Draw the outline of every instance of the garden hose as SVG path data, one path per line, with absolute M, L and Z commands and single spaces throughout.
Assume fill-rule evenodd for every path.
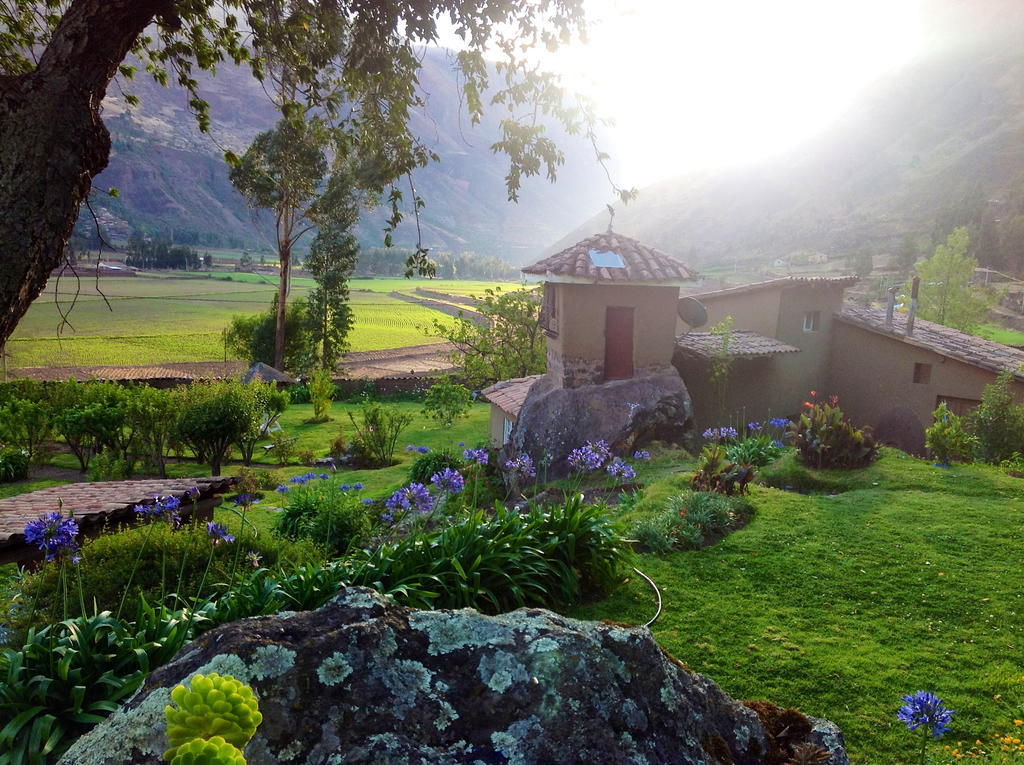
M 637 568 L 633 567 L 634 572 L 635 572 L 648 582 L 654 591 L 657 599 L 657 609 L 655 614 L 652 619 L 651 619 L 642 626 L 648 628 L 655 623 L 662 613 L 662 597 L 659 589 L 653 580 Z

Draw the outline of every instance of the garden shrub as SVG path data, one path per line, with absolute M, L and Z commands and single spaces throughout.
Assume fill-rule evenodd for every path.
M 266 438 L 289 404 L 288 396 L 277 389 L 275 384 L 254 379 L 243 386 L 244 392 L 250 397 L 257 423 L 255 427 L 247 429 L 240 434 L 235 444 L 239 450 L 244 466 L 250 466 L 257 443 Z
M 251 494 L 274 490 L 286 480 L 285 474 L 279 470 L 243 467 L 238 470 L 237 475 L 239 482 L 237 486 L 238 492 Z
M 277 432 L 272 438 L 273 447 L 272 452 L 279 465 L 284 466 L 290 464 L 295 457 L 296 447 L 296 438 L 289 436 L 283 432 Z
M 789 424 L 787 431 L 796 447 L 799 461 L 812 468 L 849 469 L 864 467 L 872 463 L 879 455 L 878 448 L 869 431 L 857 429 L 846 419 L 833 396 L 830 402 L 816 402 L 808 405 L 808 411 L 802 414 L 796 421 Z
M 23 449 L 7 447 L 0 447 L 0 483 L 12 482 L 26 479 L 28 475 L 30 459 L 27 449 Z
M 297 450 L 297 460 L 299 464 L 310 466 L 314 464 L 316 459 L 314 450 L 306 448 Z
M 127 415 L 134 425 L 134 430 L 137 437 L 137 447 L 152 470 L 162 477 L 166 477 L 166 458 L 171 446 L 178 409 L 176 398 L 167 391 L 145 386 L 137 386 L 127 402 Z
M 634 526 L 633 534 L 642 550 L 661 554 L 680 549 L 696 549 L 724 535 L 738 519 L 750 512 L 750 506 L 744 500 L 715 492 L 699 491 L 684 493 L 671 497 L 666 501 L 665 508 L 654 517 L 643 519 Z
M 258 429 L 260 413 L 255 397 L 241 383 L 231 382 L 195 383 L 177 391 L 180 408 L 175 427 L 176 437 L 189 446 L 200 460 L 209 462 L 213 476 L 220 476 L 222 462 L 228 454 L 232 445 Z
M 306 421 L 311 424 L 327 422 L 331 419 L 328 414 L 331 408 L 331 404 L 337 390 L 328 371 L 320 368 L 312 374 L 307 382 L 310 401 L 313 407 L 313 417 Z
M 435 450 L 419 455 L 414 459 L 409 472 L 409 481 L 428 484 L 432 476 L 447 469 L 459 470 L 464 464 L 463 460 L 444 450 Z
M 431 386 L 423 400 L 422 414 L 431 418 L 442 428 L 449 429 L 453 426 L 454 422 L 460 418 L 467 416 L 472 404 L 472 394 L 468 389 L 461 385 L 446 381 Z
M 734 443 L 729 443 L 726 447 L 726 454 L 729 460 L 740 465 L 749 465 L 760 468 L 766 466 L 781 456 L 783 447 L 768 435 L 759 435 L 757 436 L 750 436 Z
M 711 491 L 729 495 L 746 493 L 748 484 L 754 477 L 754 467 L 750 465 L 742 465 L 729 460 L 725 445 L 713 443 L 705 446 L 698 457 L 695 473 L 691 481 L 691 488 L 698 491 Z
M 355 427 L 357 435 L 358 449 L 367 456 L 375 467 L 387 467 L 394 463 L 393 457 L 397 442 L 402 432 L 412 421 L 413 415 L 392 406 L 386 406 L 377 402 L 363 402 L 358 420 L 350 411 L 349 417 Z
M 321 546 L 331 554 L 342 555 L 353 545 L 363 544 L 367 539 L 372 528 L 376 511 L 369 509 L 373 507 L 363 503 L 356 490 L 341 491 L 336 481 L 312 479 L 305 483 L 293 485 L 284 495 L 284 507 L 275 519 L 273 528 L 276 534 L 289 540 L 305 540 Z
M 289 396 L 290 403 L 295 404 L 306 404 L 311 403 L 310 392 L 306 385 L 299 384 L 290 386 L 285 389 L 285 393 Z
M 204 524 L 186 524 L 177 530 L 163 520 L 135 528 L 94 538 L 82 544 L 81 560 L 72 570 L 74 581 L 68 589 L 75 594 L 80 576 L 85 605 L 90 609 L 108 610 L 116 614 L 123 602 L 132 608 L 140 595 L 154 603 L 175 592 L 183 598 L 206 597 L 217 591 L 217 583 L 230 580 L 232 572 L 251 564 L 247 554 L 256 553 L 263 566 L 273 568 L 322 560 L 322 554 L 312 545 L 284 540 L 268 534 L 244 533 L 232 544 L 212 545 Z M 22 629 L 32 623 L 51 620 L 63 614 L 63 591 L 59 566 L 49 565 L 25 576 L 17 583 L 15 616 L 11 626 Z M 209 570 L 204 576 L 212 547 L 213 555 Z M 28 613 L 34 603 L 37 611 L 35 615 Z M 77 595 L 70 603 L 77 610 Z
M 6 445 L 26 452 L 30 462 L 43 462 L 47 456 L 46 446 L 53 433 L 53 416 L 50 404 L 44 399 L 38 401 L 26 398 L 10 398 L 0 409 L 0 441 Z
M 999 374 L 995 382 L 985 387 L 980 403 L 967 418 L 969 429 L 976 439 L 976 455 L 980 461 L 996 464 L 1011 457 L 1014 452 L 1024 452 L 1024 405 L 1015 404 L 1010 385 L 1015 376 L 1011 370 L 1006 370 Z
M 121 457 L 109 456 L 105 453 L 96 455 L 89 463 L 88 474 L 89 481 L 115 481 L 124 480 L 130 477 L 129 468 L 126 462 Z
M 534 506 L 524 513 L 498 506 L 492 516 L 479 510 L 446 527 L 386 543 L 371 551 L 358 551 L 348 562 L 350 583 L 375 587 L 413 608 L 450 608 L 471 607 L 491 614 L 526 606 L 565 608 L 578 602 L 584 592 L 606 592 L 618 582 L 631 557 L 620 527 L 604 507 L 584 504 L 578 495 L 557 506 L 546 508 Z
M 946 402 L 941 402 L 933 413 L 934 422 L 925 432 L 925 444 L 939 462 L 946 465 L 954 461 L 970 461 L 976 440 L 964 428 L 962 418 L 949 410 Z

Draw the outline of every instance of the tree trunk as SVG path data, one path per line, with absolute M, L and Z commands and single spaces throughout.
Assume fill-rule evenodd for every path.
M 110 148 L 109 135 L 99 116 L 99 109 L 111 79 L 137 38 L 158 13 L 173 10 L 174 0 L 73 0 L 33 72 L 17 76 L 0 76 L 0 346 L 8 339 L 33 300 L 41 293 L 52 270 L 60 263 L 78 215 L 79 206 L 91 188 L 92 178 L 106 167 Z
M 290 263 L 291 253 L 290 246 L 282 246 L 279 251 L 280 270 L 275 331 L 274 356 L 274 368 L 280 371 L 284 371 L 285 342 L 285 325 L 289 282 L 290 278 Z

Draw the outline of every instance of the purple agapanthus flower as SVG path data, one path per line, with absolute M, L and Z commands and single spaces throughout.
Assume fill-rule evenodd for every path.
M 716 428 L 708 428 L 701 434 L 705 439 L 726 440 L 737 437 L 738 433 L 734 427 L 727 426 Z
M 786 418 L 773 418 L 768 421 L 768 423 L 770 426 L 778 428 L 786 428 L 790 421 Z
M 505 468 L 511 475 L 514 480 L 536 476 L 536 471 L 532 459 L 525 453 L 514 459 L 505 462 Z
M 284 484 L 281 484 L 276 487 L 275 491 L 282 494 L 287 493 L 290 489 L 290 487 Z
M 445 468 L 444 470 L 434 474 L 430 480 L 439 490 L 450 495 L 455 495 L 461 492 L 464 487 L 465 481 L 461 473 L 451 468 Z
M 193 486 L 186 490 L 185 496 L 193 500 L 199 497 L 200 493 L 200 490 L 198 486 Z
M 339 490 L 343 492 L 347 492 L 352 488 L 350 485 L 346 483 L 341 485 Z
M 489 454 L 485 448 L 477 448 L 475 449 L 465 449 L 463 452 L 463 457 L 468 461 L 476 462 L 477 464 L 482 466 L 488 464 Z
M 247 507 L 254 504 L 258 504 L 260 500 L 253 495 L 248 493 L 240 493 L 232 501 L 235 507 L 245 506 Z
M 367 497 L 361 499 L 362 504 L 370 505 L 374 504 L 375 500 L 371 498 Z
M 781 440 L 777 439 L 773 440 L 773 445 L 779 449 L 783 449 L 785 445 L 784 444 Z
M 633 467 L 619 458 L 614 458 L 606 467 L 607 472 L 613 477 L 619 480 L 632 480 L 636 478 L 636 473 Z
M 762 423 L 757 421 L 752 421 L 747 424 L 747 428 L 749 432 L 755 433 L 761 431 L 763 427 Z
M 405 451 L 410 452 L 414 451 L 416 450 L 416 446 L 412 444 L 409 444 L 405 446 Z
M 299 485 L 303 485 L 307 483 L 309 479 L 304 475 L 289 477 L 289 483 Z
M 944 705 L 943 701 L 932 693 L 924 691 L 918 691 L 911 695 L 906 695 L 902 697 L 904 703 L 897 712 L 897 719 L 906 724 L 909 730 L 913 731 L 922 726 L 929 728 L 933 737 L 937 739 L 949 730 L 949 724 L 955 711 L 947 709 Z
M 424 446 L 420 446 L 416 448 L 416 451 L 421 454 L 426 454 L 430 451 L 428 447 Z
M 229 534 L 225 525 L 221 523 L 211 521 L 207 523 L 207 532 L 214 545 L 222 543 L 230 543 L 235 541 L 235 537 Z
M 644 461 L 648 461 L 651 459 L 651 455 L 649 451 L 641 449 L 642 450 L 636 450 L 633 455 L 633 459 Z
M 25 541 L 30 544 L 35 544 L 39 550 L 44 551 L 46 561 L 50 561 L 62 554 L 69 553 L 71 557 L 72 562 L 77 563 L 79 559 L 78 553 L 79 549 L 76 539 L 79 530 L 77 522 L 71 517 L 64 517 L 58 512 L 52 512 L 26 524 L 24 531 Z
M 362 491 L 364 487 L 364 486 L 361 482 L 357 482 L 352 485 L 352 488 L 356 491 Z
M 385 506 L 390 510 L 404 509 L 413 510 L 421 514 L 428 514 L 433 509 L 433 500 L 426 486 L 421 483 L 413 482 L 407 486 L 395 491 L 387 501 Z
M 330 474 L 326 473 L 321 473 L 317 476 L 322 480 L 326 480 L 330 479 Z
M 380 515 L 380 521 L 390 526 L 394 521 L 394 509 L 389 509 Z

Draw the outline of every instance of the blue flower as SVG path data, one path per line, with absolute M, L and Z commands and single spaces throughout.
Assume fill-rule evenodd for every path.
M 225 525 L 221 523 L 211 521 L 207 523 L 207 532 L 214 545 L 218 545 L 222 542 L 227 543 L 235 542 L 235 537 L 229 534 Z
M 362 498 L 361 501 L 363 504 L 370 505 L 374 504 L 375 500 L 371 498 L 367 497 L 366 498 Z
M 428 447 L 424 446 L 420 446 L 416 448 L 416 451 L 421 454 L 426 454 L 430 451 Z
M 285 485 L 286 484 L 281 484 L 276 487 L 275 491 L 282 494 L 286 493 L 290 490 L 289 486 Z
M 786 428 L 790 421 L 786 418 L 773 418 L 768 421 L 769 426 L 780 428 Z
M 633 459 L 644 461 L 648 461 L 651 459 L 651 455 L 649 451 L 640 449 L 642 450 L 636 450 L 633 455 Z
M 77 564 L 79 548 L 75 538 L 79 530 L 77 522 L 71 517 L 64 517 L 58 512 L 52 512 L 26 524 L 24 531 L 25 541 L 30 544 L 35 544 L 39 550 L 44 552 L 46 561 L 50 561 L 64 553 L 70 553 L 72 562 Z
M 395 491 L 385 504 L 388 509 L 393 511 L 398 509 L 415 510 L 423 515 L 429 513 L 433 507 L 433 499 L 430 495 L 428 489 L 422 483 L 414 482 L 407 486 Z
M 300 485 L 304 485 L 308 482 L 308 478 L 304 475 L 289 477 L 289 483 Z
M 459 448 L 465 447 L 465 442 L 461 441 L 457 443 Z
M 619 458 L 616 458 L 607 465 L 606 470 L 611 476 L 620 480 L 632 480 L 636 478 L 636 473 L 633 467 Z
M 757 432 L 761 431 L 763 427 L 762 423 L 756 421 L 752 421 L 747 424 L 748 431 L 753 432 Z
M 536 471 L 532 460 L 527 454 L 523 454 L 516 458 L 505 462 L 505 468 L 511 475 L 513 481 L 523 478 L 535 477 Z
M 352 488 L 356 491 L 362 491 L 364 487 L 362 483 L 361 482 L 357 482 L 352 485 Z
M 701 435 L 706 439 L 725 440 L 737 437 L 738 433 L 735 428 L 727 426 L 716 428 L 708 428 Z
M 193 486 L 186 490 L 185 495 L 187 497 L 194 500 L 200 495 L 200 490 L 198 486 Z
M 430 480 L 439 490 L 451 495 L 455 495 L 459 493 L 463 490 L 465 481 L 462 475 L 457 471 L 450 468 L 445 468 L 444 470 L 434 474 Z
M 780 440 L 776 439 L 774 440 L 773 441 L 773 445 L 780 449 L 784 448 L 784 443 Z
M 922 726 L 930 727 L 932 736 L 937 739 L 949 730 L 949 724 L 955 711 L 947 709 L 944 705 L 943 701 L 932 693 L 923 691 L 918 691 L 911 695 L 906 695 L 902 697 L 904 704 L 897 712 L 897 719 L 907 725 L 909 731 L 913 731 Z
M 405 449 L 407 452 L 411 452 L 416 450 L 415 446 L 411 444 L 407 445 L 406 445 Z
M 478 448 L 476 449 L 465 449 L 463 452 L 463 457 L 468 461 L 476 462 L 480 466 L 488 464 L 489 454 L 485 448 Z
M 347 484 L 342 484 L 340 488 L 340 491 L 344 492 L 348 492 L 352 487 L 349 484 L 345 483 Z
M 259 499 L 248 493 L 240 493 L 232 501 L 235 507 L 244 506 L 248 507 L 248 506 L 259 503 Z
M 331 476 L 327 473 L 320 473 L 318 477 L 323 480 L 328 480 Z

